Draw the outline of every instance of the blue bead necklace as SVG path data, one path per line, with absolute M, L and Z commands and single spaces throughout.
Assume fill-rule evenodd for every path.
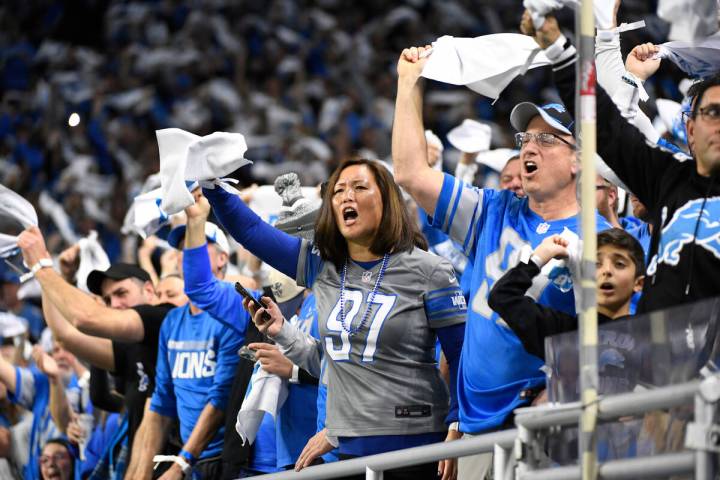
M 345 281 L 347 273 L 347 258 L 346 260 L 341 274 L 340 283 L 340 320 L 342 328 L 349 336 L 353 336 L 362 330 L 368 319 L 372 304 L 385 272 L 389 258 L 389 254 L 387 252 L 383 258 L 381 266 L 374 286 L 368 298 L 367 305 L 361 321 L 357 328 L 353 329 L 345 324 L 345 313 L 344 309 L 345 301 Z

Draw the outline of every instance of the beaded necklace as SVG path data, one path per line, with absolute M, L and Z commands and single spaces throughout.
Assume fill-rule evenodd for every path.
M 353 329 L 352 330 L 351 325 L 346 327 L 344 306 L 345 302 L 345 282 L 347 271 L 347 258 L 346 260 L 341 274 L 340 283 L 340 322 L 343 329 L 349 336 L 353 336 L 356 334 L 363 328 L 369 317 L 370 310 L 376 294 L 385 272 L 389 258 L 389 254 L 387 252 L 383 258 L 381 266 L 374 286 L 368 298 L 367 305 L 361 321 L 357 328 Z

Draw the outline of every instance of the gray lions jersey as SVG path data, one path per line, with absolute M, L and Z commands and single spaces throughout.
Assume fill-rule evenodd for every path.
M 433 330 L 465 322 L 466 305 L 452 266 L 447 260 L 419 249 L 390 255 L 386 269 L 368 310 L 368 303 L 382 265 L 382 261 L 367 270 L 354 262 L 348 261 L 344 290 L 344 329 L 340 313 L 341 273 L 330 263 L 322 261 L 310 243 L 303 241 L 298 261 L 297 283 L 312 288 L 316 296 L 319 328 L 321 338 L 319 348 L 327 361 L 328 387 L 326 425 L 330 436 L 404 435 L 446 431 L 444 421 L 449 409 L 448 389 L 440 376 L 435 359 L 436 335 Z M 345 329 L 356 330 L 364 318 L 365 322 L 355 335 L 350 335 Z

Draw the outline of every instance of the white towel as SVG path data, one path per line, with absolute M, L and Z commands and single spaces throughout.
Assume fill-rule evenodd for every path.
M 422 72 L 423 77 L 442 82 L 457 85 L 463 85 L 480 94 L 496 100 L 507 85 L 516 77 L 525 73 L 528 69 L 551 64 L 534 39 L 526 35 L 510 33 L 502 33 L 471 38 L 457 38 L 450 36 L 439 37 L 432 45 L 432 52 Z
M 252 376 L 250 390 L 243 402 L 240 410 L 237 415 L 236 430 L 241 437 L 244 445 L 247 441 L 252 444 L 265 414 L 268 413 L 276 418 L 278 412 L 287 398 L 288 392 L 287 381 L 265 371 L 257 362 Z
M 64 240 L 71 245 L 77 243 L 78 237 L 74 230 L 69 216 L 60 203 L 53 199 L 47 192 L 44 191 L 40 194 L 38 203 L 41 210 L 52 219 Z
M 665 43 L 659 46 L 660 50 L 657 57 L 670 60 L 690 76 L 704 78 L 708 77 L 716 73 L 720 68 L 720 33 L 716 33 L 696 43 L 681 41 L 674 41 Z
M 5 218 L 14 220 L 24 228 L 38 225 L 38 221 L 37 214 L 31 204 L 17 193 L 0 184 L 0 218 Z M 0 257 L 8 257 L 17 247 L 17 236 L 0 233 Z
M 670 23 L 670 31 L 667 37 L 671 40 L 690 42 L 699 40 L 713 34 L 718 31 L 718 3 L 713 0 L 659 0 L 657 10 L 658 17 Z
M 491 126 L 472 119 L 465 119 L 462 124 L 449 131 L 447 135 L 448 141 L 456 148 L 462 152 L 469 153 L 483 152 L 489 149 L 491 141 Z
M 87 278 L 91 271 L 95 270 L 106 271 L 110 266 L 109 258 L 97 239 L 98 235 L 93 229 L 87 237 L 80 239 L 78 243 L 79 249 L 79 266 L 76 276 L 78 289 L 79 288 L 89 293 L 86 282 Z
M 486 165 L 499 173 L 504 169 L 508 161 L 512 158 L 519 155 L 519 150 L 517 150 L 506 148 L 501 148 L 479 153 L 476 157 L 475 161 Z
M 159 188 L 136 196 L 131 207 L 133 216 L 132 222 L 128 227 L 129 230 L 139 234 L 142 238 L 146 238 L 156 232 L 163 226 L 168 223 L 170 217 L 160 206 L 162 199 L 162 189 Z
M 523 6 L 529 10 L 535 29 L 540 29 L 545 21 L 545 16 L 555 10 L 558 10 L 565 6 L 574 8 L 578 8 L 580 3 L 578 0 L 523 0 Z M 599 29 L 610 29 L 613 17 L 615 0 L 593 0 L 593 10 L 596 27 Z
M 203 137 L 175 128 L 156 130 L 160 157 L 160 171 L 162 195 L 161 209 L 169 215 L 177 213 L 194 203 L 193 198 L 184 181 L 206 181 L 223 177 L 252 162 L 244 158 L 247 147 L 244 136 L 238 133 L 217 132 Z

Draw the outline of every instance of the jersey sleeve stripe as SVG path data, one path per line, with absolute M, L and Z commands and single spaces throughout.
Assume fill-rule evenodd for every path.
M 463 245 L 463 251 L 465 255 L 469 257 L 474 250 L 475 237 L 477 221 L 477 217 L 480 203 L 478 201 L 475 205 L 472 217 L 471 218 L 471 227 L 468 231 L 468 234 Z

